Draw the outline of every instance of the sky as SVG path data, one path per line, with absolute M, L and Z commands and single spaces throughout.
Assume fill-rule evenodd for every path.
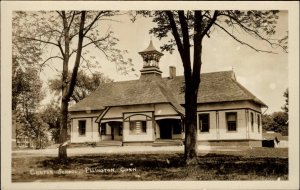
M 238 81 L 263 102 L 268 105 L 268 109 L 262 109 L 268 113 L 272 113 L 276 111 L 281 111 L 281 107 L 285 104 L 283 94 L 288 85 L 288 53 L 285 53 L 279 49 L 273 49 L 278 54 L 272 54 L 257 52 L 245 46 L 240 44 L 234 40 L 225 33 L 219 30 L 215 29 L 209 38 L 204 38 L 203 44 L 202 69 L 202 73 L 233 70 Z M 138 79 L 139 75 L 139 71 L 142 67 L 142 59 L 138 52 L 142 51 L 148 47 L 151 38 L 154 45 L 158 50 L 168 39 L 160 40 L 149 34 L 149 30 L 155 25 L 149 18 L 138 18 L 133 24 L 127 15 L 115 17 L 113 22 L 106 22 L 102 23 L 103 30 L 109 28 L 114 31 L 115 36 L 119 38 L 118 48 L 128 51 L 126 57 L 131 58 L 133 62 L 135 71 L 131 72 L 127 75 L 123 75 L 116 71 L 115 65 L 107 61 L 100 52 L 95 49 L 91 49 L 91 53 L 95 55 L 96 59 L 100 62 L 101 66 L 100 71 L 115 81 L 131 80 Z M 177 75 L 183 75 L 183 69 L 180 57 L 176 48 L 172 55 L 165 51 L 160 61 L 160 68 L 163 72 L 163 78 L 169 75 L 169 66 L 175 66 L 177 71 Z M 288 28 L 288 12 L 284 11 L 279 14 L 279 18 L 274 38 L 282 38 L 287 34 Z M 240 38 L 256 47 L 270 50 L 262 41 L 255 40 L 248 36 L 237 34 Z M 45 82 L 56 75 L 53 71 L 46 69 L 42 77 Z

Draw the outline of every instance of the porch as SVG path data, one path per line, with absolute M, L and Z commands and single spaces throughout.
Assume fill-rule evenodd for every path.
M 175 142 L 176 140 L 181 141 L 184 137 L 184 129 L 183 124 L 181 119 L 177 118 L 156 118 L 156 137 L 155 141 L 164 142 Z

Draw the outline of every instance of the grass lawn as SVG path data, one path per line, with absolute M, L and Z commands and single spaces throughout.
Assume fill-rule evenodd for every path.
M 12 182 L 37 181 L 69 181 L 74 180 L 78 181 L 99 180 L 117 180 L 121 181 L 126 180 L 187 180 L 191 181 L 196 180 L 278 180 L 288 180 L 288 149 L 255 148 L 241 151 L 231 152 L 222 151 L 211 153 L 203 153 L 198 156 L 198 165 L 187 167 L 183 164 L 183 154 L 113 154 L 97 155 L 75 156 L 69 157 L 68 162 L 63 164 L 53 157 L 12 157 Z

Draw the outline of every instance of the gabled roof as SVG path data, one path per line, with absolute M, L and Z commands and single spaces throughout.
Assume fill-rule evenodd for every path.
M 79 102 L 70 108 L 69 111 L 97 110 L 101 110 L 108 106 L 113 106 L 136 105 L 141 104 L 164 103 L 170 103 L 179 113 L 183 114 L 184 110 L 178 103 L 176 99 L 172 93 L 167 93 L 170 91 L 165 83 L 161 78 L 156 77 L 152 80 L 135 80 L 119 82 L 105 83 L 101 84 L 97 90 L 89 96 Z
M 236 80 L 233 71 L 224 71 L 220 72 L 205 73 L 201 74 L 201 80 L 200 87 L 198 91 L 198 97 L 197 102 L 200 103 L 225 102 L 237 101 L 244 100 L 250 100 L 264 107 L 268 107 L 263 102 L 256 97 L 249 91 L 239 83 Z M 179 76 L 172 79 L 164 79 L 167 81 L 169 89 L 171 89 L 173 93 L 177 98 L 181 104 L 184 104 L 184 93 L 182 90 L 184 83 L 184 76 Z
M 171 79 L 169 78 L 152 77 L 145 79 L 117 82 L 105 83 L 101 84 L 97 90 L 93 93 L 73 106 L 70 107 L 69 111 L 100 110 L 104 109 L 107 106 L 113 106 L 136 105 L 141 104 L 164 103 L 170 103 L 177 112 L 184 113 L 184 108 L 180 105 L 184 104 L 184 94 L 183 90 L 184 86 L 184 76 L 178 76 Z M 198 94 L 198 103 L 202 103 L 225 102 L 232 101 L 249 100 L 261 105 L 262 106 L 266 106 L 263 102 L 258 99 L 251 93 L 235 80 L 233 71 L 226 71 L 222 72 L 207 73 L 201 74 L 201 82 Z

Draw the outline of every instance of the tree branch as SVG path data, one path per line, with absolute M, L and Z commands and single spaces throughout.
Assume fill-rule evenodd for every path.
M 77 12 L 73 11 L 72 17 L 68 26 L 68 30 L 70 30 L 70 28 L 74 19 L 74 18 L 76 14 L 76 13 Z
M 237 25 L 250 35 L 257 37 L 257 38 L 262 40 L 266 42 L 272 47 L 276 46 L 280 47 L 287 53 L 286 49 L 280 44 L 278 43 L 274 43 L 270 41 L 271 40 L 264 37 L 256 31 L 248 27 L 243 24 L 242 25 L 242 21 L 240 21 L 236 18 L 232 16 L 229 14 L 221 14 L 228 17 L 233 25 Z M 234 21 L 236 22 L 232 22 L 232 20 Z
M 43 67 L 45 63 L 52 59 L 57 58 L 64 60 L 63 59 L 63 58 L 59 56 L 52 56 L 48 58 L 41 64 L 41 67 Z
M 217 23 L 215 21 L 215 25 L 222 29 L 222 30 L 230 36 L 235 40 L 240 43 L 240 44 L 245 45 L 258 52 L 263 52 L 268 53 L 277 54 L 277 53 L 270 51 L 269 51 L 258 49 L 254 47 L 247 43 L 240 40 L 235 36 L 229 32 L 223 27 Z
M 62 13 L 59 11 L 55 11 L 60 15 L 58 16 L 63 17 Z
M 65 53 L 64 52 L 59 38 L 58 45 L 58 47 L 63 57 L 65 57 Z
M 43 43 L 50 44 L 55 46 L 59 46 L 60 45 L 53 42 L 47 41 L 46 41 L 34 38 L 19 36 L 17 36 L 17 37 L 29 40 L 37 41 Z
M 100 17 L 101 15 L 109 11 L 100 11 L 96 17 L 94 19 L 87 27 L 87 28 L 84 29 L 85 31 L 83 34 L 84 37 L 89 31 L 95 23 Z
M 183 45 L 184 49 L 189 56 L 190 43 L 189 40 L 189 31 L 188 26 L 185 15 L 184 16 L 184 11 L 178 11 L 179 19 L 181 25 L 181 29 L 183 37 Z
M 207 25 L 201 34 L 201 40 L 206 34 L 207 36 L 207 33 L 211 27 L 215 22 L 218 16 L 219 11 L 218 13 L 217 9 L 215 12 L 214 10 L 214 14 L 212 18 L 209 18 L 210 20 L 209 24 Z
M 184 69 L 185 80 L 189 80 L 192 74 L 191 71 L 192 70 L 191 67 L 190 50 L 189 32 L 188 26 L 186 18 L 184 14 L 184 11 L 178 11 L 180 26 L 181 24 L 181 29 L 183 41 L 183 54 L 184 56 L 182 60 Z
M 102 38 L 97 40 L 93 40 L 92 38 L 86 36 L 84 37 L 88 38 L 91 42 L 84 45 L 83 44 L 83 48 L 84 48 L 92 44 L 93 44 L 97 45 L 95 43 L 106 40 L 107 39 L 110 37 L 110 32 L 108 35 Z
M 67 98 L 71 97 L 72 94 L 75 87 L 78 70 L 79 67 L 81 54 L 82 50 L 82 46 L 84 35 L 84 28 L 85 18 L 86 12 L 84 11 L 81 12 L 81 17 L 79 29 L 78 43 L 77 47 L 78 47 L 76 55 L 75 63 L 73 69 L 73 70 L 69 87 L 67 93 Z
M 95 47 L 98 48 L 102 53 L 103 51 L 103 53 L 109 61 L 110 58 L 106 52 L 103 50 L 106 48 L 102 48 L 98 45 L 94 43 Z M 84 37 L 89 39 L 89 40 L 93 41 L 94 40 L 87 36 Z
M 195 11 L 194 20 L 194 47 L 193 72 L 192 76 L 193 78 L 194 86 L 198 86 L 200 81 L 201 66 L 202 64 L 201 60 L 202 46 L 202 39 L 203 37 L 201 33 L 203 25 L 203 22 L 202 11 Z
M 165 12 L 168 17 L 172 31 L 174 37 L 178 48 L 180 54 L 182 58 L 184 58 L 183 51 L 183 45 L 180 38 L 178 31 L 173 15 L 171 11 L 165 11 Z
M 91 74 L 95 74 L 91 71 L 88 61 L 82 56 L 81 57 L 83 61 L 82 63 L 85 62 L 87 66 L 87 68 L 90 72 Z

